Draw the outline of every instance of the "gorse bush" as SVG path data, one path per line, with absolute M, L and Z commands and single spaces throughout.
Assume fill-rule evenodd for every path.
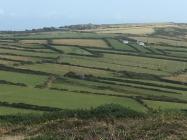
M 133 118 L 143 116 L 143 113 L 140 113 L 135 111 L 128 108 L 126 108 L 120 105 L 116 104 L 106 104 L 108 105 L 103 105 L 96 108 L 91 111 L 94 114 L 92 115 L 100 118 L 105 117 L 113 117 L 117 118 L 124 117 L 129 117 Z

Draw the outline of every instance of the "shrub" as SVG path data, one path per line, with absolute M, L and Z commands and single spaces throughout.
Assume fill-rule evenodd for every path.
M 49 113 L 45 113 L 42 115 L 31 115 L 33 114 L 24 115 L 18 114 L 14 116 L 8 115 L 10 116 L 0 116 L 0 122 L 2 121 L 6 122 L 15 123 L 19 123 L 28 124 L 39 123 L 47 121 L 60 119 L 71 118 L 90 119 L 94 118 L 98 119 L 115 118 L 133 118 L 144 117 L 144 113 L 137 112 L 130 109 L 117 104 L 105 104 L 107 105 L 103 105 L 96 108 L 92 108 L 88 110 L 87 109 L 69 110 L 65 110 L 54 112 Z

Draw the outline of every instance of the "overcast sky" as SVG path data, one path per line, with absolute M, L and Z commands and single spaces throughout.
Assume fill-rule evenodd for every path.
M 187 0 L 0 0 L 0 30 L 21 30 L 41 27 L 48 26 L 59 26 L 73 24 L 80 24 L 93 23 L 97 24 L 104 23 L 132 23 L 155 22 L 187 22 Z

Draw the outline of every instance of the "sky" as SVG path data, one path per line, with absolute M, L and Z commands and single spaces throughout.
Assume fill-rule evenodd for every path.
M 88 24 L 86 23 L 100 24 L 137 23 L 142 23 L 165 22 L 180 22 L 184 23 L 187 22 L 187 0 L 0 0 L 0 30 L 22 30 L 35 28 L 48 27 L 54 26 L 57 27 L 66 25 L 79 24 Z

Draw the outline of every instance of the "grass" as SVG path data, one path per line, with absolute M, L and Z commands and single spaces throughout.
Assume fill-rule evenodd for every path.
M 43 49 L 46 48 L 42 45 L 38 44 L 20 44 L 19 42 L 19 47 L 31 49 Z M 15 44 L 16 44 L 16 43 L 15 42 Z
M 52 44 L 65 45 L 75 45 L 89 47 L 93 47 L 106 48 L 108 47 L 106 43 L 102 40 L 96 39 L 98 40 L 94 39 L 54 39 L 52 42 Z
M 76 38 L 74 39 L 79 38 L 86 38 L 84 39 L 91 38 L 98 39 L 106 37 L 112 37 L 117 35 L 113 34 L 103 34 L 87 33 L 72 32 L 70 31 L 67 32 L 63 31 L 56 31 L 52 32 L 44 32 L 32 33 L 28 33 L 24 34 L 26 33 L 20 34 L 22 33 L 14 34 L 6 34 L 2 35 L 2 38 L 6 39 L 4 40 L 16 39 L 14 38 L 19 39 L 30 39 L 28 40 L 35 39 L 52 39 L 57 38 L 59 39 L 66 38 L 64 39 L 69 38 L 69 39 Z
M 132 37 L 133 39 L 137 39 L 137 40 L 146 42 L 151 43 L 162 44 L 166 44 L 176 46 L 187 46 L 187 43 L 184 41 L 179 41 L 168 39 L 161 38 L 147 37 Z
M 14 50 L 8 49 L 10 50 L 6 49 L 0 49 L 1 54 L 2 53 L 6 53 L 5 54 L 7 53 L 15 55 L 22 55 L 30 57 L 29 56 L 35 57 L 33 56 L 44 57 L 55 58 L 59 55 L 57 54 L 51 53 L 47 53 L 33 52 L 28 51 Z
M 180 62 L 168 60 L 162 60 L 160 63 L 160 59 L 155 59 L 144 57 L 135 56 L 125 55 L 109 54 L 105 53 L 103 57 L 99 58 L 91 58 L 76 56 L 64 56 L 63 61 L 71 64 L 76 64 L 84 66 L 94 67 L 103 68 L 107 69 L 107 68 L 118 71 L 123 71 L 123 70 L 135 72 L 138 70 L 139 73 L 147 73 L 151 74 L 160 75 L 166 76 L 171 74 L 182 69 L 182 67 L 184 64 Z M 91 62 L 96 61 L 93 63 Z
M 111 45 L 114 49 L 120 50 L 133 51 L 134 49 L 129 46 L 125 44 L 124 44 L 118 40 L 114 39 L 107 39 L 107 40 Z
M 90 100 L 89 97 L 96 98 L 109 98 L 110 102 L 108 103 L 117 102 L 110 99 L 114 98 L 123 100 L 136 97 L 157 99 L 161 99 L 161 97 L 167 101 L 172 99 L 181 100 L 186 100 L 186 96 L 183 96 L 186 91 L 185 86 L 168 82 L 159 80 L 159 78 L 171 77 L 173 74 L 182 70 L 182 66 L 186 63 L 176 60 L 171 60 L 153 47 L 151 45 L 148 49 L 130 42 L 130 45 L 123 44 L 118 38 L 112 40 L 110 34 L 109 36 L 87 33 L 67 33 L 67 38 L 61 39 L 54 38 L 57 35 L 66 35 L 59 32 L 53 32 L 47 33 L 39 33 L 26 36 L 27 39 L 20 40 L 23 44 L 18 48 L 21 50 L 15 50 L 16 47 L 4 49 L 2 47 L 0 52 L 5 53 L 0 57 L 15 60 L 31 61 L 34 63 L 27 64 L 21 63 L 17 66 L 11 66 L 14 67 L 36 71 L 49 73 L 49 76 L 43 76 L 31 74 L 26 74 L 14 72 L 9 72 L 1 71 L 0 73 L 1 79 L 9 82 L 26 84 L 29 87 L 20 87 L 14 86 L 8 89 L 4 84 L 1 88 L 8 92 L 14 91 L 16 95 L 5 98 L 7 102 L 20 102 L 27 103 L 23 99 L 27 98 L 22 93 L 26 92 L 30 98 L 27 99 L 29 104 L 37 105 L 47 105 L 47 101 L 52 103 L 52 107 L 74 108 L 65 101 L 61 105 L 61 96 L 65 99 L 74 101 L 76 99 L 80 101 L 85 99 L 86 104 L 79 104 L 83 108 L 86 106 L 95 106 L 109 102 L 103 100 L 89 104 Z M 42 39 L 48 34 L 54 44 L 60 44 L 65 44 L 71 46 L 60 46 L 52 45 L 53 48 L 44 48 L 45 46 L 34 44 L 48 39 Z M 74 79 L 69 78 L 69 81 L 63 76 L 70 72 L 74 73 L 80 78 Z M 96 35 L 91 38 L 84 38 L 83 36 L 88 35 Z M 106 37 L 103 41 L 100 37 L 104 36 Z M 54 50 L 54 49 L 63 51 L 60 53 Z M 50 62 L 46 61 L 47 58 L 51 58 Z M 174 56 L 170 56 L 178 59 L 178 55 Z M 51 79 L 51 75 L 55 75 L 55 77 Z M 49 88 L 57 88 L 56 91 Z M 41 94 L 47 94 L 46 98 Z M 36 87 L 42 87 L 45 89 L 35 88 Z M 42 100 L 44 104 L 41 103 L 38 99 Z M 125 98 L 120 97 L 114 97 L 119 95 Z M 150 57 L 155 55 L 157 58 Z M 81 38 L 76 37 L 79 34 Z M 31 52 L 30 50 L 34 50 L 36 52 Z M 6 65 L 11 65 L 7 63 L 3 63 Z M 35 93 L 40 93 L 39 95 L 35 95 Z M 48 97 L 54 100 L 50 101 Z M 90 75 L 91 79 L 86 76 Z M 79 106 L 77 103 L 74 107 Z M 69 35 L 73 35 L 71 39 Z M 33 98 L 36 100 L 28 100 Z M 41 38 L 37 37 L 40 34 Z M 97 57 L 92 54 L 97 54 Z M 168 51 L 163 49 L 164 52 Z M 10 54 L 16 54 L 11 56 Z M 99 95 L 93 95 L 95 94 L 101 94 Z M 63 91 L 64 89 L 68 91 Z
M 136 84 L 136 80 L 131 80 L 131 83 L 118 82 L 116 81 L 111 84 L 104 82 L 112 82 L 108 80 L 97 81 L 83 80 L 73 79 L 67 78 L 69 79 L 57 80 L 51 85 L 51 88 L 64 89 L 75 92 L 89 92 L 93 94 L 96 93 L 98 94 L 112 95 L 116 96 L 119 95 L 131 97 L 141 96 L 142 97 L 152 97 L 150 96 L 159 97 L 157 98 L 164 96 L 169 98 L 170 97 L 178 99 L 187 99 L 181 94 L 186 91 L 179 91 L 171 89 L 153 86 L 150 85 L 148 86 L 138 84 Z M 175 91 L 179 94 L 175 94 L 169 93 Z M 157 91 L 152 89 L 162 90 L 164 91 Z
M 27 56 L 29 57 L 22 56 L 18 56 L 6 55 L 0 55 L 0 58 L 4 58 L 18 61 L 30 61 L 35 62 L 39 60 L 39 59 L 31 57 Z
M 168 77 L 166 77 L 166 79 L 173 80 L 173 81 L 177 81 L 185 83 L 187 82 L 187 74 L 185 73 L 183 74 L 179 74 Z
M 178 62 L 179 61 L 165 60 L 155 59 L 146 57 L 125 55 L 120 55 L 108 54 L 104 54 L 105 59 L 106 61 L 104 62 L 110 62 L 112 61 L 114 63 L 123 65 L 127 65 L 127 69 L 126 67 L 125 70 L 133 71 L 134 72 L 155 74 L 156 75 L 170 75 L 170 74 L 180 70 L 183 68 L 184 63 Z
M 181 51 L 182 52 L 187 50 L 187 48 L 184 47 L 174 46 L 160 45 L 151 45 L 151 47 L 152 47 L 164 50 L 177 51 Z
M 39 76 L 30 74 L 26 74 L 13 72 L 4 71 L 0 71 L 0 80 L 11 81 L 9 82 L 18 83 L 23 83 L 27 85 L 27 86 L 31 86 L 34 87 L 34 86 L 43 84 L 47 79 L 49 77 L 45 76 Z
M 83 30 L 86 32 L 92 32 L 109 34 L 136 34 L 141 35 L 154 33 L 154 28 L 150 26 L 138 26 L 140 27 L 134 26 L 123 25 L 121 26 L 117 26 L 119 27 L 113 26 L 115 27 L 110 26 L 112 27 L 100 28 L 91 30 L 87 29 L 89 30 Z
M 168 112 L 163 112 L 155 114 L 151 114 L 144 116 L 138 113 L 120 106 L 115 106 L 107 105 L 105 106 L 101 106 L 95 109 L 83 111 L 72 111 L 77 113 L 77 117 L 74 118 L 68 117 L 64 119 L 64 113 L 45 114 L 38 117 L 34 115 L 26 116 L 27 120 L 19 118 L 14 117 L 13 122 L 8 125 L 2 125 L 0 133 L 3 137 L 1 138 L 20 138 L 36 140 L 40 140 L 63 139 L 82 139 L 86 138 L 93 139 L 100 139 L 98 138 L 107 139 L 124 139 L 133 140 L 142 138 L 143 139 L 150 139 L 154 140 L 161 139 L 170 139 L 170 138 L 178 140 L 185 139 L 187 135 L 186 130 L 187 124 L 186 115 L 178 112 L 166 113 Z M 99 114 L 106 114 L 111 111 L 112 116 L 108 116 L 103 118 L 100 118 Z M 71 116 L 72 113 L 65 112 L 66 116 Z M 93 114 L 94 118 L 89 118 L 89 113 Z M 7 120 L 1 117 L 1 121 L 7 122 Z M 124 115 L 126 114 L 131 114 L 131 117 Z M 16 136 L 10 136 L 13 132 Z M 81 118 L 82 114 L 85 117 L 87 118 Z M 35 122 L 31 124 L 30 122 Z M 122 118 L 118 117 L 121 116 Z
M 20 66 L 20 68 L 25 68 L 27 69 L 39 71 L 46 72 L 59 75 L 62 76 L 71 71 L 72 72 L 79 73 L 77 74 L 84 75 L 88 75 L 90 74 L 96 76 L 102 76 L 100 75 L 107 76 L 112 75 L 112 73 L 110 72 L 106 72 L 108 71 L 94 69 L 81 67 L 76 66 L 72 66 L 60 64 L 52 64 L 46 63 L 44 64 L 36 64 L 32 65 Z
M 53 47 L 64 52 L 66 54 L 73 54 L 88 55 L 93 55 L 91 53 L 85 50 L 78 47 L 68 46 L 51 46 Z
M 150 107 L 156 110 L 187 110 L 187 104 L 177 103 L 166 102 L 154 101 L 145 101 L 147 100 L 143 101 Z
M 141 111 L 145 111 L 145 108 L 142 106 L 137 102 L 131 99 L 125 98 L 114 97 L 110 97 L 99 95 L 88 95 L 79 93 L 75 93 L 60 91 L 53 91 L 46 89 L 23 88 L 13 86 L 0 85 L 1 91 L 0 90 L 1 101 L 5 101 L 11 103 L 23 103 L 32 104 L 36 105 L 43 106 L 55 107 L 65 109 L 76 109 L 87 108 L 96 107 L 100 105 L 114 103 L 120 104 L 125 107 L 128 107 L 134 110 Z
M 35 111 L 26 109 L 20 109 L 8 107 L 0 107 L 0 116 L 13 115 L 17 115 L 18 116 L 22 114 L 36 114 L 37 115 L 43 113 L 39 111 Z
M 18 64 L 19 62 L 16 63 L 16 62 L 5 60 L 0 60 L 0 64 L 7 65 L 11 65 Z
M 24 44 L 22 45 L 27 44 L 47 44 L 47 41 L 45 40 L 20 40 L 19 43 Z

